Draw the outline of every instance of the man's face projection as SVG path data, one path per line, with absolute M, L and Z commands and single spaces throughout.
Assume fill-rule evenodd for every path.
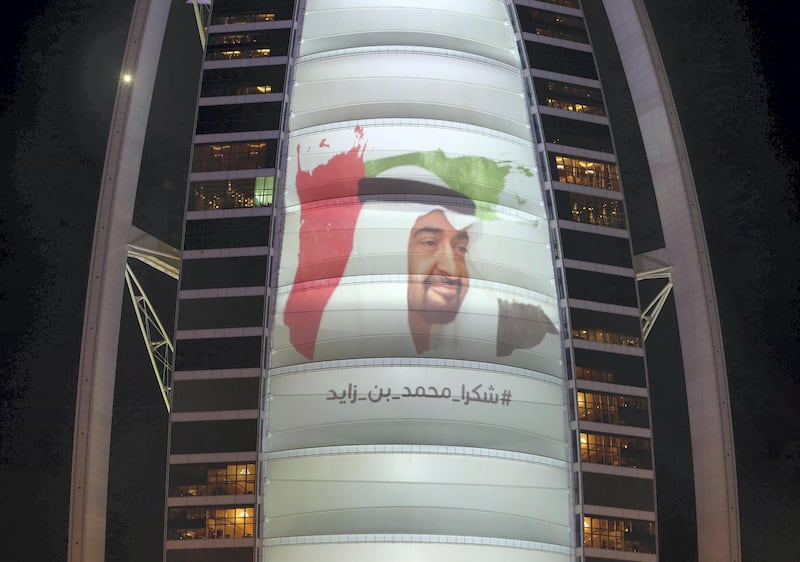
M 408 310 L 418 313 L 430 324 L 445 324 L 454 320 L 468 289 L 468 271 L 465 259 L 468 250 L 469 236 L 466 229 L 457 230 L 448 221 L 443 211 L 435 210 L 418 218 L 412 228 L 409 241 L 408 258 L 409 281 L 408 288 Z

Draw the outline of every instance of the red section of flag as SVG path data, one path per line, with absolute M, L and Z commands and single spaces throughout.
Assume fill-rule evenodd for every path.
M 364 148 L 359 144 L 346 152 L 335 156 L 325 164 L 316 167 L 310 172 L 300 169 L 298 148 L 298 170 L 296 178 L 296 187 L 301 205 L 301 223 L 299 237 L 298 267 L 284 313 L 284 322 L 290 330 L 290 341 L 294 348 L 309 360 L 313 360 L 316 340 L 323 312 L 343 273 L 353 247 L 354 230 L 362 205 L 358 197 L 358 181 L 366 175 L 363 160 Z M 337 199 L 334 204 L 320 205 L 314 202 Z M 355 131 L 359 141 L 363 136 L 363 131 L 358 126 Z

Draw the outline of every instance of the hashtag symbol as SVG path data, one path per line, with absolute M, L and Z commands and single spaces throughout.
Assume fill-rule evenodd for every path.
M 501 404 L 505 406 L 506 406 L 510 403 L 512 394 L 508 389 L 504 390 L 501 396 Z

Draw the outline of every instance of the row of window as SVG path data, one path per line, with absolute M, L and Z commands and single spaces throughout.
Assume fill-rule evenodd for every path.
M 526 40 L 525 45 L 529 62 L 532 68 L 569 75 L 597 80 L 598 78 L 593 55 L 589 52 L 580 51 Z
M 174 381 L 172 389 L 172 404 L 174 412 L 204 412 L 230 410 L 255 410 L 259 408 L 260 385 L 260 378 L 250 377 L 200 379 L 182 380 Z
M 577 193 L 557 190 L 554 191 L 558 218 L 569 221 L 621 229 L 626 228 L 625 208 L 621 200 L 603 198 Z
M 547 143 L 564 145 L 598 152 L 613 153 L 613 144 L 609 126 L 602 124 L 598 124 L 550 115 L 542 113 L 541 118 L 544 134 L 544 139 Z
M 266 274 L 267 256 L 263 255 L 233 257 L 197 259 L 183 259 L 181 265 L 180 290 L 190 290 L 220 288 L 249 287 L 263 286 L 266 281 Z
M 579 437 L 581 462 L 633 468 L 652 469 L 651 445 L 649 439 L 645 438 L 608 434 L 595 433 L 582 431 Z
M 609 162 L 595 161 L 557 154 L 550 154 L 553 181 L 582 185 L 594 188 L 615 191 L 621 191 L 621 183 L 617 165 Z
M 587 201 L 587 197 L 571 197 L 569 217 L 572 221 L 617 228 L 625 228 L 625 220 L 622 202 L 617 200 L 613 200 L 597 201 L 598 198 L 592 198 L 596 201 Z
M 648 405 L 647 398 L 597 392 L 577 391 L 577 404 L 578 420 L 583 421 L 632 426 L 645 428 L 649 427 Z
M 561 241 L 563 256 L 565 258 L 626 268 L 632 268 L 632 262 L 631 249 L 627 238 L 608 236 L 568 229 L 561 229 Z
M 582 18 L 518 5 L 517 11 L 522 31 L 532 33 L 543 36 L 589 44 L 589 38 Z
M 534 86 L 538 103 L 552 108 L 605 117 L 606 113 L 601 90 L 594 88 L 541 78 L 534 78 Z
M 197 113 L 196 134 L 207 134 L 270 130 L 278 128 L 282 106 L 282 102 L 276 102 L 232 104 L 228 105 L 214 105 L 200 106 Z
M 573 337 L 586 340 L 604 343 L 615 343 L 621 345 L 638 346 L 640 341 L 640 319 L 636 316 L 619 315 L 596 311 L 574 308 L 570 312 L 571 325 L 574 332 L 579 331 L 577 335 L 573 334 Z
M 267 216 L 195 220 L 186 221 L 183 245 L 185 250 L 193 250 L 223 248 L 259 247 L 268 245 L 270 233 L 271 217 Z
M 631 277 L 601 273 L 579 269 L 565 268 L 566 281 L 570 298 L 631 307 L 637 307 L 638 303 L 635 280 Z M 580 324 L 573 324 L 573 326 L 580 326 Z
M 285 75 L 285 65 L 263 65 L 232 68 L 206 69 L 203 74 L 201 89 L 201 97 L 226 96 L 277 93 L 284 91 Z
M 192 164 L 192 172 L 208 172 L 271 168 L 275 167 L 276 149 L 276 141 L 258 140 L 252 141 L 226 142 L 203 144 L 195 144 L 193 149 Z
M 226 25 L 246 23 L 268 22 L 276 20 L 276 14 L 271 12 L 253 12 L 230 14 L 230 15 L 223 13 L 217 15 L 216 13 L 212 18 L 211 25 Z
M 575 375 L 578 379 L 641 387 L 645 387 L 644 366 L 644 359 L 639 356 L 624 355 L 585 349 L 574 349 L 575 363 Z M 567 354 L 568 364 L 571 359 Z
M 608 344 L 629 346 L 634 347 L 641 347 L 641 341 L 639 336 L 617 333 L 597 328 L 591 329 L 572 328 L 572 337 L 576 339 Z
M 170 448 L 170 454 L 193 454 L 237 452 L 251 452 L 256 450 L 258 438 L 258 419 L 234 419 L 232 420 L 218 420 L 187 422 L 175 422 L 171 423 Z
M 656 553 L 655 523 L 648 521 L 614 518 L 589 515 L 583 517 L 583 547 L 642 553 Z
M 186 370 L 229 369 L 258 368 L 261 364 L 261 336 L 248 336 L 236 338 L 218 338 L 179 340 L 176 345 L 175 364 L 175 371 Z
M 262 0 L 216 0 L 214 4 L 211 22 L 214 25 L 240 23 L 248 23 L 252 21 L 266 21 L 292 19 L 295 3 L 290 0 L 273 0 L 269 2 Z M 268 19 L 263 19 L 264 15 Z
M 264 296 L 235 296 L 231 297 L 190 299 L 181 300 L 179 305 L 178 330 L 199 330 L 217 328 L 255 327 L 263 325 L 264 309 Z
M 587 380 L 601 382 L 615 383 L 617 380 L 617 375 L 614 371 L 598 368 L 592 368 L 580 366 L 575 366 L 575 373 L 577 379 Z
M 206 56 L 206 61 L 245 59 L 287 55 L 290 29 L 285 28 L 270 30 L 259 30 L 233 33 L 213 34 L 209 35 L 207 43 Z
M 174 540 L 236 538 L 250 537 L 254 536 L 255 526 L 255 509 L 251 506 L 229 506 L 225 507 L 202 507 L 172 508 L 168 509 L 167 539 Z
M 203 211 L 257 207 L 267 207 L 272 206 L 274 193 L 274 176 L 260 176 L 260 177 L 214 181 L 199 181 L 190 183 L 188 206 L 188 211 Z
M 237 464 L 211 464 L 189 465 L 179 464 L 170 466 L 169 485 L 169 496 L 174 497 L 255 494 L 256 468 L 255 463 L 239 463 Z

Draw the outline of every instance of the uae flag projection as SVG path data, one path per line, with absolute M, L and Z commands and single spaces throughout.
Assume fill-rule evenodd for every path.
M 526 147 L 473 133 L 443 129 L 422 131 L 400 126 L 357 127 L 293 138 L 295 157 L 290 164 L 285 198 L 287 206 L 279 284 L 280 288 L 272 366 L 367 357 L 428 357 L 491 361 L 560 376 L 560 369 L 548 234 L 539 199 L 530 195 L 540 187 Z M 453 151 L 468 149 L 471 142 L 494 154 L 494 158 Z
M 572 503 L 559 317 L 549 233 L 518 53 L 504 2 L 361 3 L 350 0 L 307 1 L 295 74 L 281 192 L 279 258 L 270 339 L 263 449 L 263 533 L 267 559 L 280 561 L 305 559 L 522 560 L 565 562 L 571 558 Z

